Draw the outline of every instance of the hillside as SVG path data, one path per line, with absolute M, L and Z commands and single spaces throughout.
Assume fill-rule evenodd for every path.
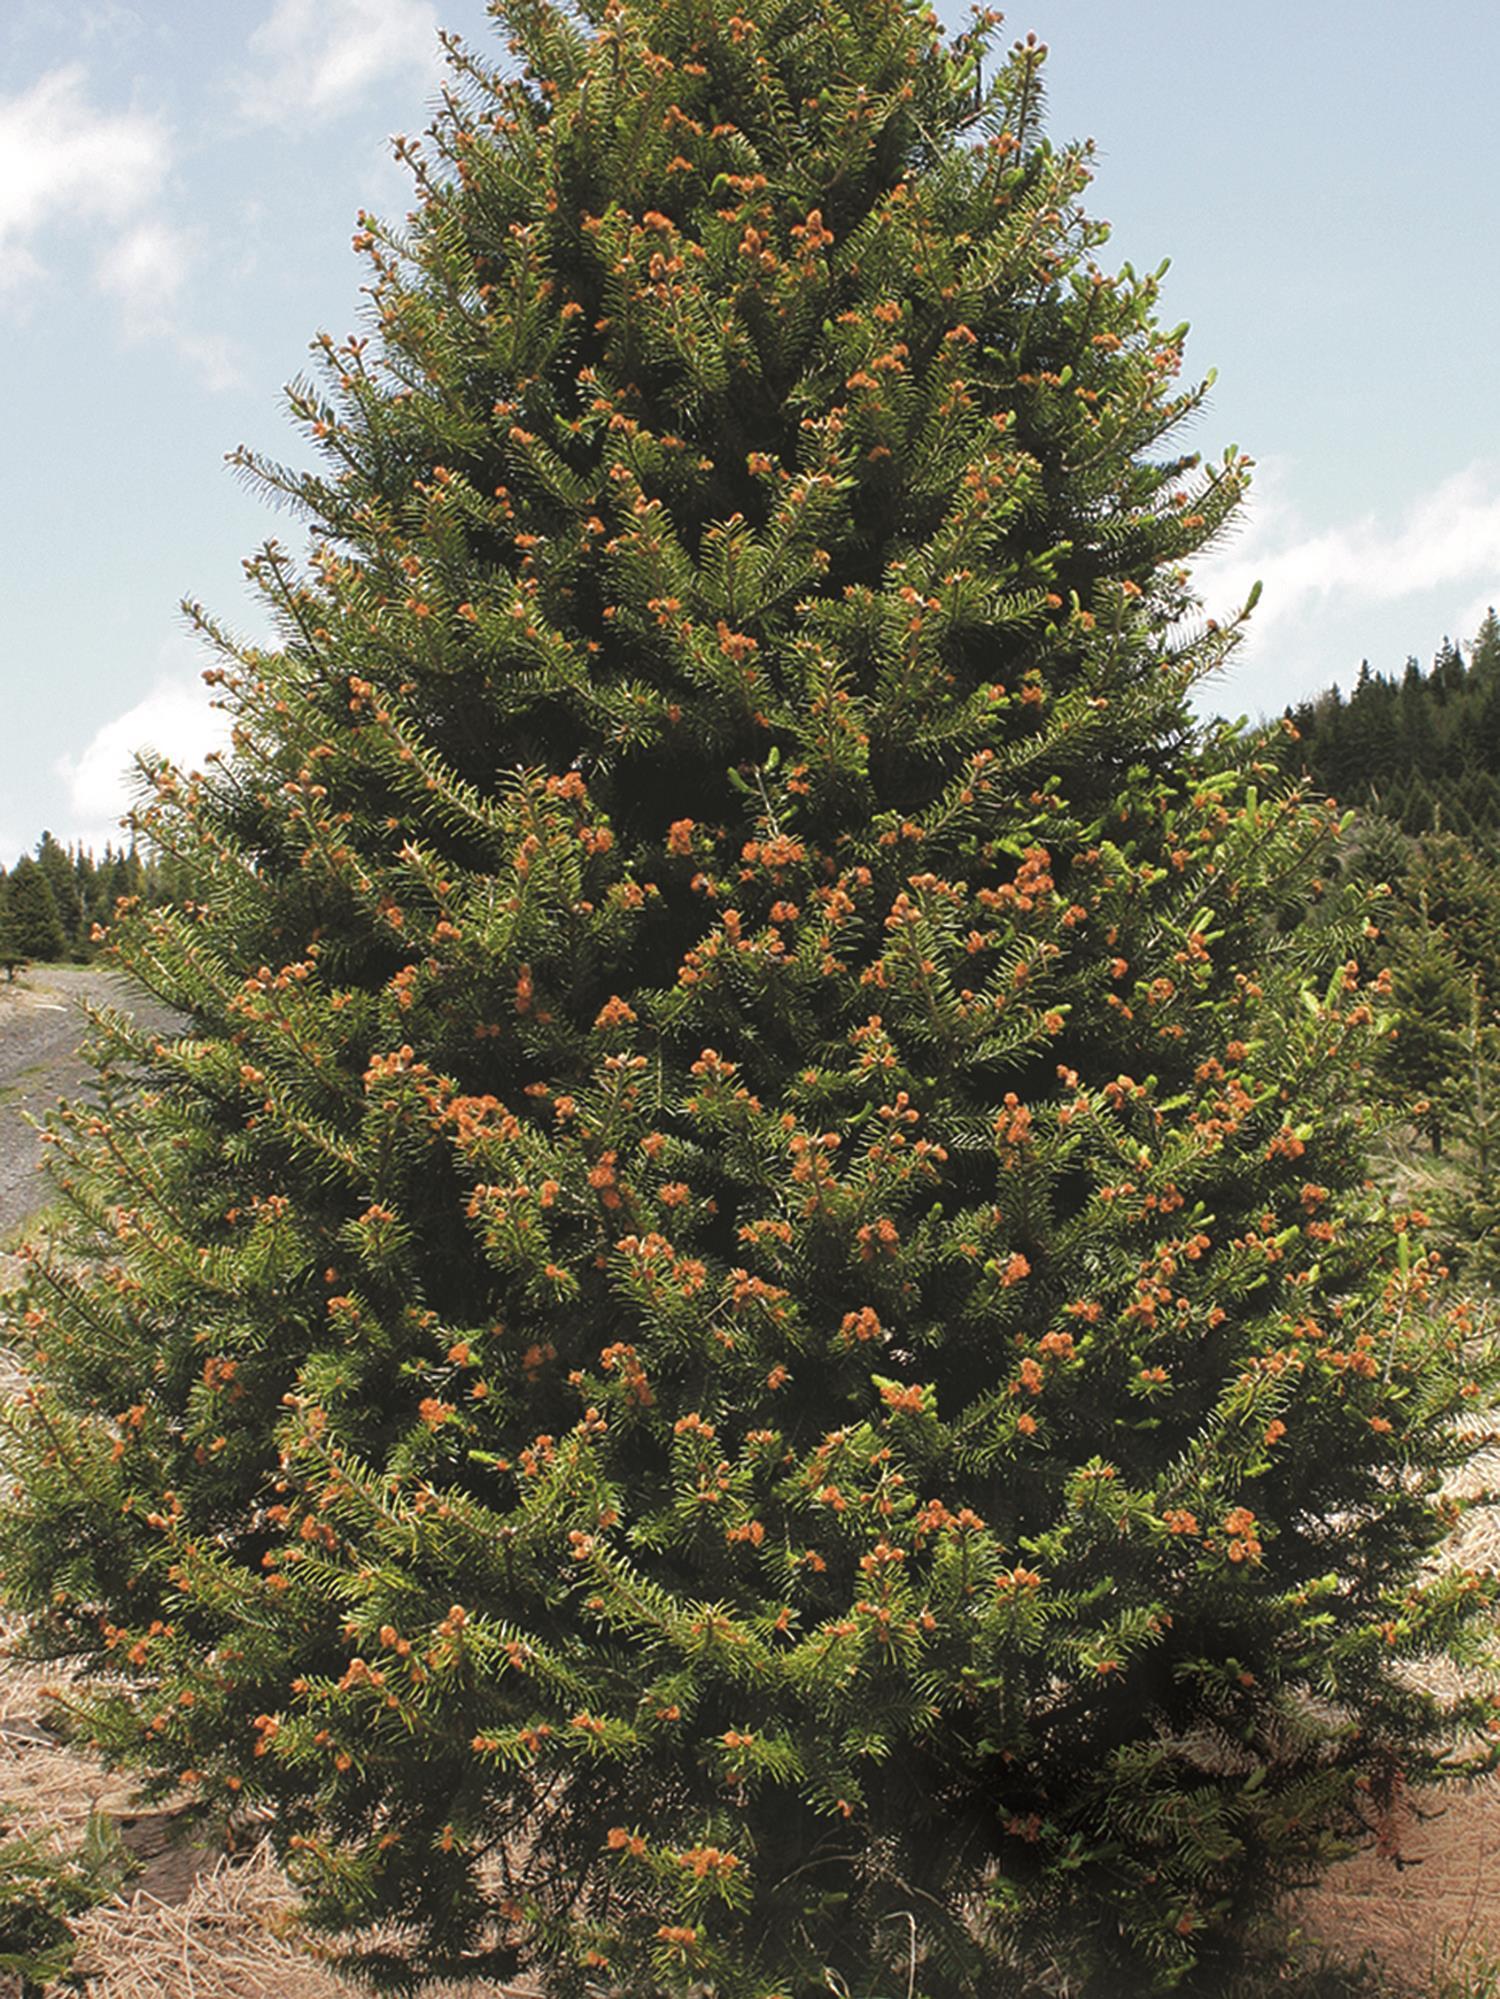
M 1460 646 L 1445 638 L 1425 673 L 1413 656 L 1399 673 L 1376 672 L 1366 660 L 1347 696 L 1336 682 L 1315 698 L 1287 707 L 1287 764 L 1349 806 L 1368 808 L 1413 837 L 1438 829 L 1491 842 L 1500 837 L 1500 623 L 1492 607 L 1472 640 Z

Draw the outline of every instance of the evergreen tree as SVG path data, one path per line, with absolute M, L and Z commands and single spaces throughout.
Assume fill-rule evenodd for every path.
M 1345 783 L 1353 782 L 1357 794 L 1363 791 L 1373 775 L 1402 767 L 1404 760 L 1397 690 L 1384 676 L 1370 675 L 1366 669 L 1350 706 L 1349 772 Z
M 1500 779 L 1492 769 L 1479 769 L 1472 773 L 1468 795 L 1472 822 L 1477 840 L 1492 854 L 1495 849 L 1496 839 L 1500 832 Z
M 20 858 L 5 884 L 11 946 L 23 958 L 46 962 L 58 960 L 66 955 L 67 941 L 49 880 L 37 861 L 28 854 Z
M 92 1908 L 118 1894 L 129 1871 L 129 1860 L 111 1820 L 92 1812 L 83 1836 L 72 1852 L 63 1852 L 45 1835 L 0 1823 L 0 1971 L 16 1999 L 45 1999 L 45 1993 L 78 1989 L 78 1979 L 69 1971 L 79 1945 L 73 1922 Z
M 1428 688 L 1416 658 L 1407 659 L 1401 684 L 1398 708 L 1403 760 L 1407 768 L 1428 777 L 1437 767 L 1438 738 Z
M 1492 1722 L 1488 1701 L 1424 1692 L 1408 1662 L 1484 1629 L 1490 1585 L 1431 1561 L 1455 1511 L 1440 1495 L 1490 1366 L 1418 1248 L 1367 1209 L 1351 1082 L 1379 1035 L 1359 920 L 1293 926 L 1334 830 L 1232 732 L 1196 730 L 1186 698 L 1234 633 L 1184 630 L 1186 563 L 1231 517 L 1247 473 L 1236 455 L 1206 467 L 1175 441 L 1199 405 L 1148 276 L 1099 270 L 1086 152 L 1041 137 L 1042 48 L 1027 41 L 980 87 L 989 23 L 950 46 L 914 4 L 610 0 L 579 21 L 519 0 L 506 11 L 525 70 L 505 81 L 465 51 L 428 143 L 403 145 L 419 194 L 409 232 L 361 219 L 375 321 L 292 392 L 327 474 L 243 462 L 314 524 L 305 565 L 271 544 L 253 567 L 281 642 L 242 650 L 209 623 L 236 748 L 202 779 L 162 769 L 143 826 L 184 887 L 182 905 L 125 917 L 119 959 L 192 1022 L 176 1042 L 101 1023 L 105 1106 L 61 1127 L 62 1191 L 76 1220 L 35 1258 L 19 1325 L 38 1390 L 16 1406 L 0 1546 L 5 1587 L 47 1644 L 109 1671 L 87 1711 L 109 1753 L 220 1808 L 262 1803 L 319 1920 L 386 1926 L 360 1962 L 377 1983 L 530 1963 L 556 1994 L 1004 1994 L 1042 1967 L 1095 1995 L 1218 1977 L 1245 1910 L 1358 1835 L 1400 1781 L 1459 1770 L 1452 1730 Z
M 26 961 L 26 953 L 20 946 L 11 914 L 7 875 L 0 868 L 0 966 L 4 969 L 8 983 L 13 982 L 16 972 Z
M 25 926 L 33 947 L 19 951 L 18 964 L 30 954 L 87 961 L 94 955 L 94 933 L 111 922 L 121 898 L 156 903 L 179 900 L 183 891 L 176 864 L 148 866 L 134 846 L 117 853 L 107 844 L 99 861 L 88 848 L 66 848 L 49 832 L 44 832 L 25 868 L 26 874 L 41 873 L 51 894 L 50 907 L 33 887 L 23 887 L 23 897 L 34 911 Z M 0 868 L 0 927 L 8 922 L 4 871 Z M 0 937 L 11 937 L 12 931 L 0 928 Z
M 63 935 L 65 951 L 75 950 L 84 942 L 84 907 L 80 895 L 74 858 L 49 831 L 44 831 L 36 849 L 37 864 L 49 884 Z
M 1438 927 L 1424 921 L 1403 934 L 1392 971 L 1396 1016 L 1391 1040 L 1382 1064 L 1400 1108 L 1413 1119 L 1439 1155 L 1452 1114 L 1451 1091 L 1460 1069 L 1461 1046 L 1469 1012 L 1469 984 L 1447 937 Z
M 1466 840 L 1450 833 L 1434 833 L 1414 845 L 1400 884 L 1394 918 L 1398 933 L 1403 925 L 1436 929 L 1464 972 L 1467 987 L 1469 971 L 1478 974 L 1486 1007 L 1500 1005 L 1500 872 Z
M 78 947 L 81 955 L 89 955 L 91 925 L 101 920 L 100 897 L 100 872 L 92 853 L 80 844 L 73 852 L 73 888 L 78 910 Z
M 1414 839 L 1433 831 L 1440 817 L 1440 812 L 1432 792 L 1424 778 L 1417 772 L 1400 790 L 1400 807 L 1398 823 L 1405 834 Z
M 1484 682 L 1477 701 L 1472 742 L 1476 757 L 1491 771 L 1500 770 L 1500 676 Z
M 1467 683 L 1467 671 L 1461 651 L 1445 634 L 1434 661 L 1430 682 L 1434 698 L 1441 704 L 1462 694 Z
M 1452 1128 L 1460 1143 L 1450 1160 L 1448 1177 L 1436 1187 L 1437 1222 L 1445 1237 L 1444 1250 L 1467 1287 L 1493 1289 L 1500 1278 L 1500 1029 L 1477 972 L 1471 974 L 1469 1017 L 1459 1038 L 1457 1064 L 1445 1084 L 1452 1115 Z
M 1500 685 L 1500 621 L 1492 605 L 1487 611 L 1469 647 L 1469 672 L 1473 681 L 1487 691 Z
M 99 919 L 104 924 L 111 922 L 120 900 L 147 897 L 154 901 L 175 899 L 161 892 L 161 884 L 154 879 L 148 882 L 144 868 L 136 848 L 133 844 L 130 849 L 115 856 L 107 872 L 107 884 L 103 892 L 104 907 Z M 105 878 L 105 871 L 101 870 L 101 884 Z
M 1352 820 L 1342 845 L 1341 864 L 1346 877 L 1368 888 L 1392 892 L 1404 879 L 1411 862 L 1413 843 L 1402 834 L 1396 821 L 1382 809 L 1383 801 L 1377 801 L 1377 808 L 1369 813 L 1361 813 Z

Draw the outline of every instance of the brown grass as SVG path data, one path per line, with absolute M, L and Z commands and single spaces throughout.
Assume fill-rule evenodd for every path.
M 142 1871 L 124 1893 L 89 1913 L 75 1925 L 80 1942 L 77 1964 L 91 1999 L 349 1999 L 353 1988 L 318 1957 L 318 1946 L 300 1927 L 297 1895 L 280 1870 L 265 1837 L 254 1838 L 234 1855 L 166 1841 L 172 1810 L 138 1815 L 130 1781 L 104 1769 L 92 1755 L 58 1741 L 44 1725 L 48 1690 L 65 1685 L 66 1675 L 19 1660 L 10 1650 L 17 1628 L 0 1622 L 0 1820 L 31 1834 L 51 1834 L 62 1847 L 79 1839 L 92 1812 L 104 1812 L 121 1827 L 125 1845 L 143 1861 Z M 448 1984 L 433 1988 L 433 1999 L 499 1999 L 495 1986 Z M 535 1989 L 522 1984 L 509 1989 L 520 1999 Z M 0 1999 L 13 1999 L 1 1978 Z

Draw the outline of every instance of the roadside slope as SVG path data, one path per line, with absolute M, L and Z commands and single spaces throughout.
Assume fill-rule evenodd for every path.
M 83 1005 L 111 1005 L 132 1013 L 144 1027 L 169 1032 L 179 1025 L 175 1015 L 116 972 L 88 967 L 46 967 L 26 972 L 12 984 L 0 985 L 0 1244 L 11 1238 L 29 1216 L 48 1203 L 49 1190 L 39 1168 L 43 1150 L 39 1134 L 27 1120 L 40 1116 L 61 1098 L 88 1094 L 92 1073 L 77 1051 L 87 1029 Z

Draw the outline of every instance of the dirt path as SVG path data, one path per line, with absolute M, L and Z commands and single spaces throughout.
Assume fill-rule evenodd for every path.
M 87 1095 L 92 1073 L 77 1051 L 86 1030 L 83 1004 L 111 1005 L 132 1013 L 142 1025 L 162 1031 L 175 1025 L 175 1016 L 152 997 L 135 988 L 118 973 L 86 967 L 37 968 L 0 987 L 0 1244 L 12 1237 L 27 1217 L 48 1202 L 48 1188 L 38 1169 L 43 1151 L 39 1135 L 27 1121 L 51 1108 L 59 1097 Z

